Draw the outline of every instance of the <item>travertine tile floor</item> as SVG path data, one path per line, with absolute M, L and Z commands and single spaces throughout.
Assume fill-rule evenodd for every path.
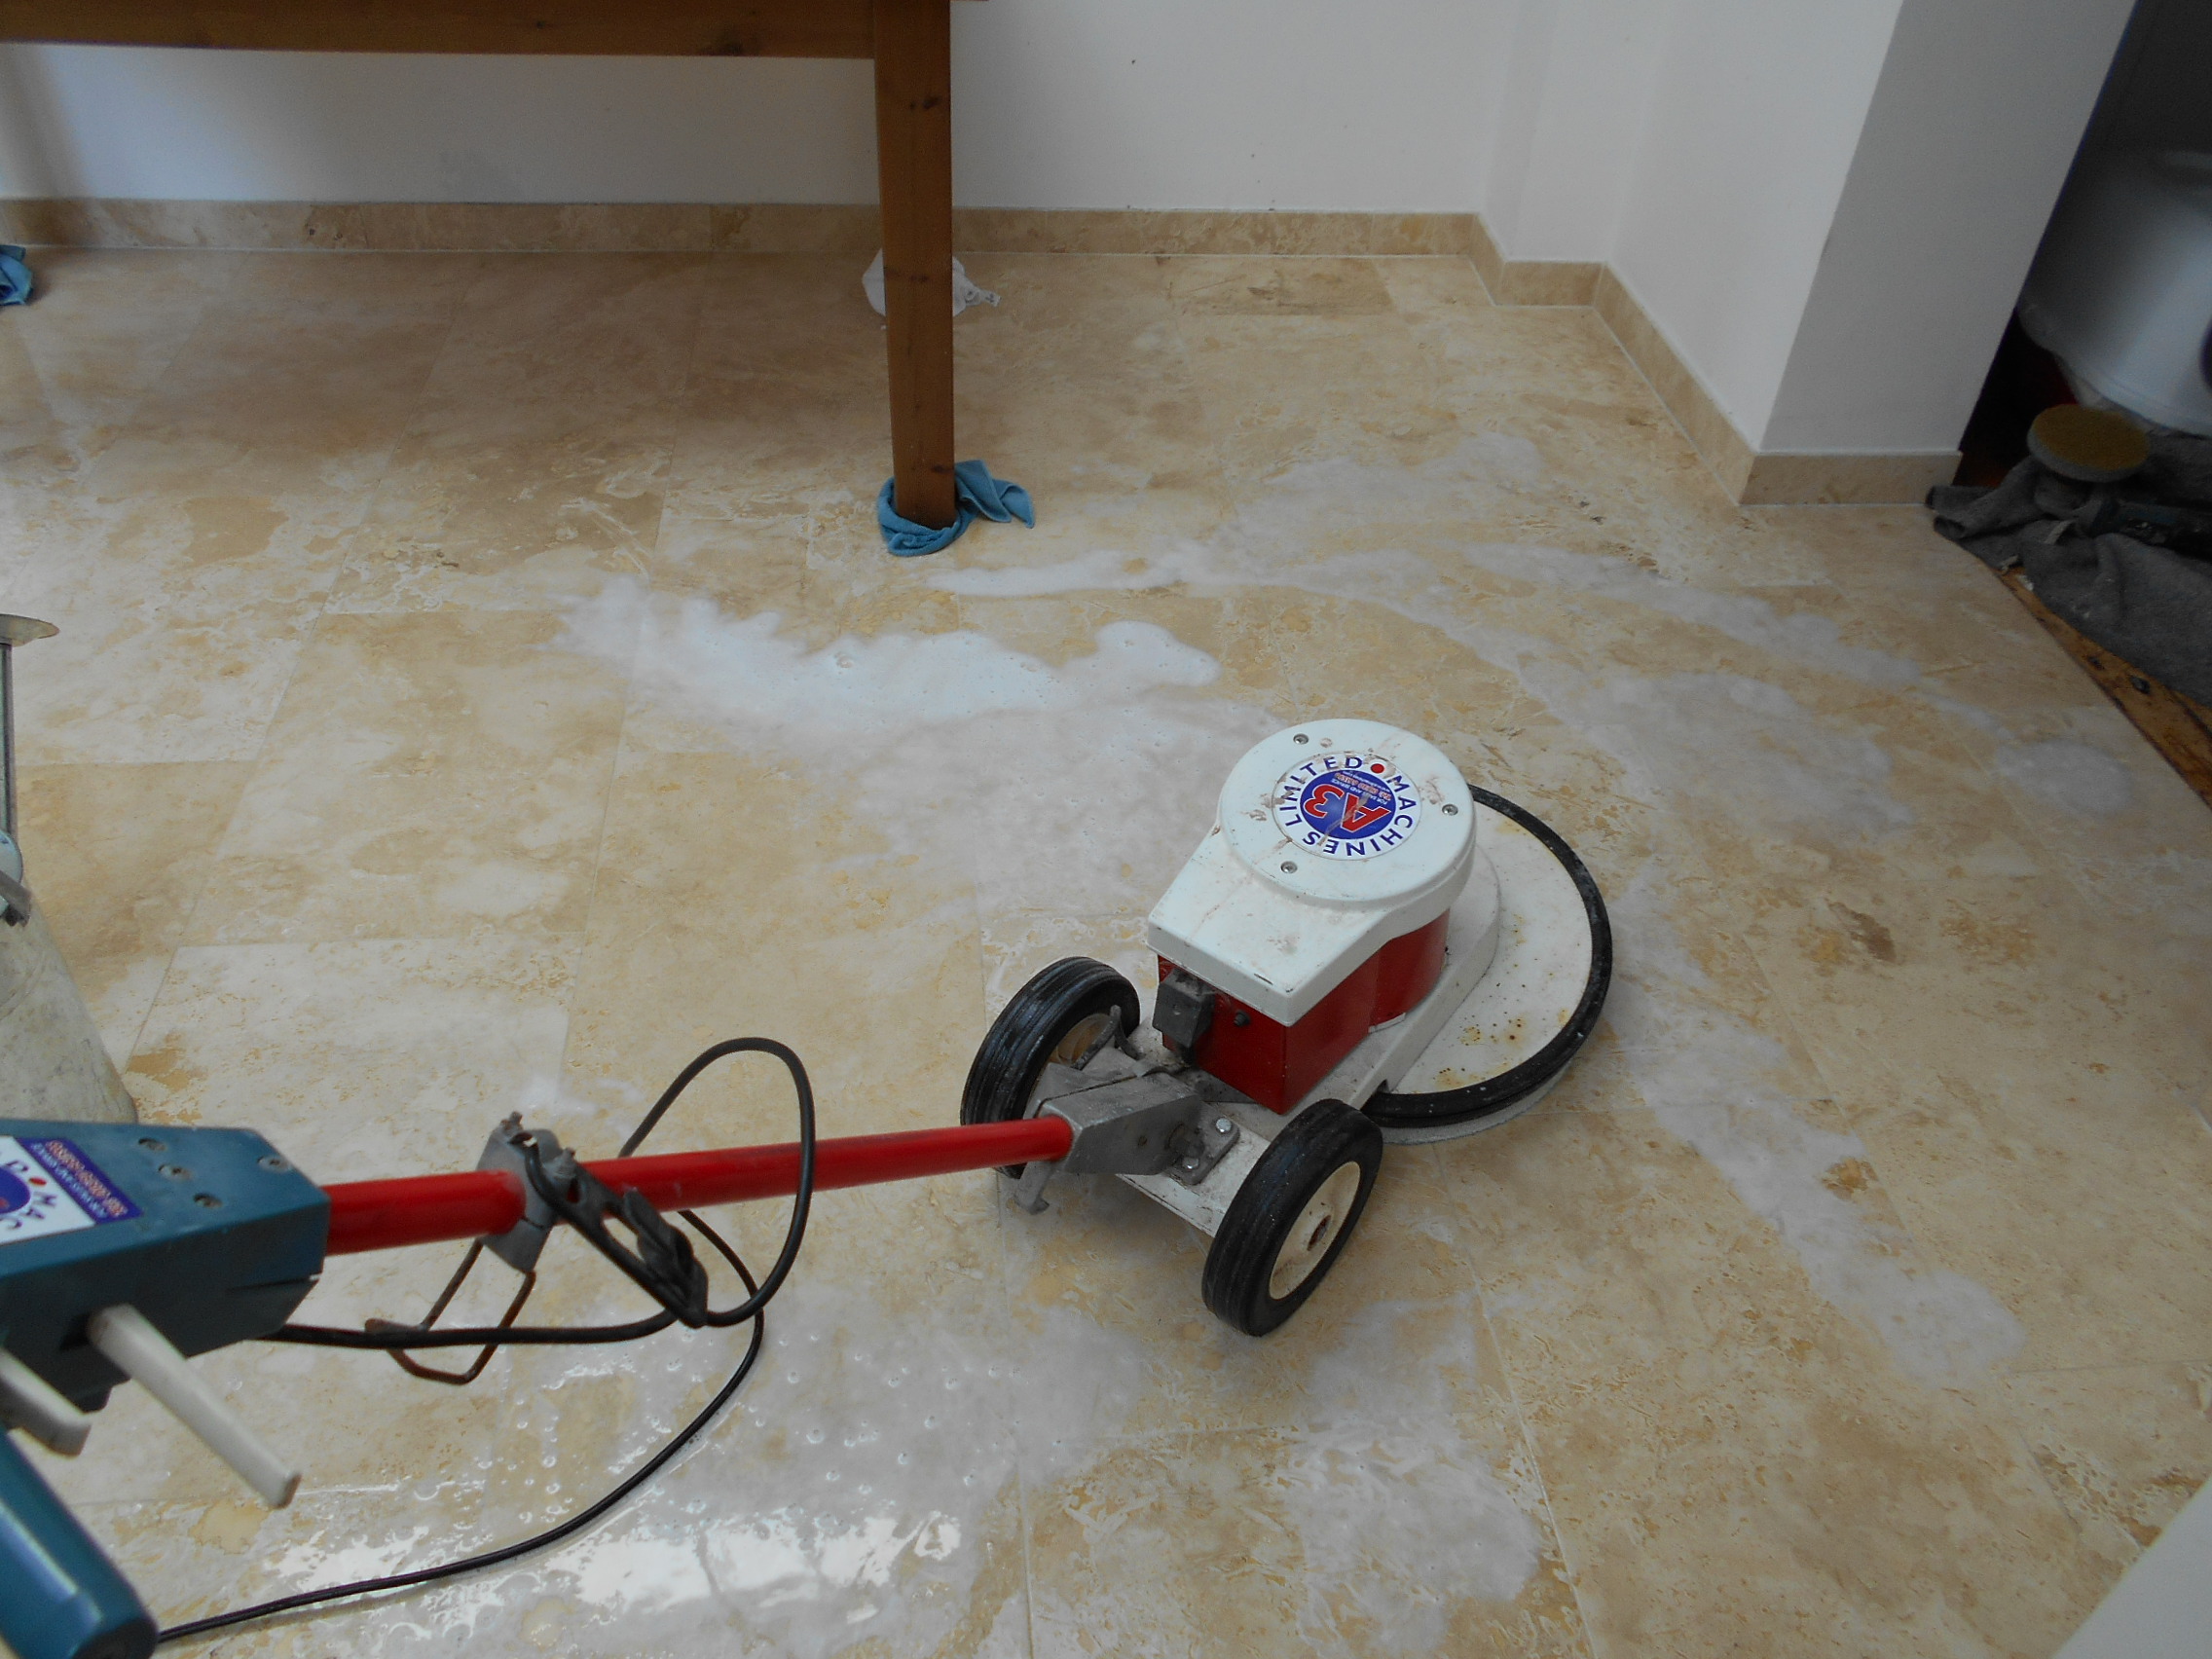
M 257 1125 L 325 1180 L 466 1165 L 492 1122 L 516 1107 L 597 1152 L 706 1039 L 760 1031 L 807 1055 L 833 1133 L 946 1123 L 989 1014 L 1033 968 L 1074 949 L 1139 966 L 1139 919 L 1199 833 L 1230 760 L 1274 725 L 1330 710 L 1405 723 L 1562 828 L 1601 875 L 1619 930 L 1621 974 L 1599 1038 L 1543 1110 L 1489 1136 L 1394 1154 L 1356 1248 L 1295 1325 L 1254 1345 L 1203 1313 L 1199 1238 L 1113 1182 L 1019 1216 L 982 1175 L 828 1196 L 760 1370 L 726 1421 L 632 1508 L 570 1547 L 475 1581 L 228 1642 L 240 1653 L 2047 1655 L 2212 1466 L 2212 1135 L 2206 1124 L 2212 819 L 1992 579 L 1904 509 L 1734 509 L 1590 312 L 1495 309 L 1460 260 L 972 258 L 1007 303 L 960 321 L 963 447 L 1035 491 L 1039 528 L 983 528 L 938 559 L 888 559 L 868 510 L 885 460 L 880 335 L 849 259 L 47 252 L 38 303 L 0 321 L 9 445 L 4 605 L 63 627 L 21 658 L 30 866 L 147 1117 Z M 504 1541 L 600 1492 L 703 1400 L 736 1350 L 721 1335 L 501 1359 L 465 1393 L 408 1381 L 376 1357 L 251 1347 L 203 1362 L 312 1472 L 297 1506 L 273 1517 L 126 1390 L 63 1483 L 169 1617 Z M 332 1321 L 415 1313 L 452 1261 L 443 1250 L 336 1265 L 308 1310 Z M 694 1144 L 787 1135 L 783 1090 L 763 1069 L 703 1087 L 667 1132 Z M 629 1306 L 573 1249 L 551 1261 L 548 1313 Z M 780 1211 L 739 1224 L 764 1255 Z

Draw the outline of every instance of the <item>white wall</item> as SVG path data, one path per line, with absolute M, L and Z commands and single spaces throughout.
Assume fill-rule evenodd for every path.
M 2137 1560 L 2087 1621 L 2060 1650 L 2056 1659 L 2203 1659 L 2212 1623 L 2212 1485 L 2201 1489 Z
M 0 195 L 307 201 L 872 202 L 874 195 L 870 66 L 813 60 L 432 57 L 240 54 L 104 48 L 0 48 Z M 956 192 L 965 205 L 1074 207 L 1261 207 L 1459 211 L 1472 209 L 1491 123 L 1475 101 L 1510 25 L 1509 0 L 995 0 L 954 7 Z
M 1763 433 L 1882 65 L 1900 0 L 1678 0 L 1650 109 L 1635 152 L 1626 206 L 1611 257 L 1615 270 L 1743 434 L 1755 444 Z
M 288 201 L 718 201 L 857 202 L 873 200 L 872 82 L 865 60 L 449 57 L 229 53 L 110 48 L 14 47 L 0 65 L 0 105 L 8 110 L 0 181 L 6 195 Z
M 1759 444 L 1766 450 L 1947 450 L 1957 445 L 2128 19 L 2130 0 L 1905 0 L 1851 166 Z
M 954 7 L 956 195 L 965 205 L 1483 211 L 1508 259 L 1607 261 L 1754 448 L 1885 452 L 1948 448 L 1958 437 L 2120 31 L 2126 0 L 995 0 Z M 71 48 L 0 48 L 0 195 L 326 201 L 871 202 L 874 192 L 869 66 L 798 60 L 330 56 Z M 2149 0 L 2193 17 L 2212 16 L 2198 0 Z
M 1602 262 L 1612 255 L 1637 151 L 1663 57 L 1670 8 L 1644 0 L 1521 0 L 1514 22 L 1481 205 L 1490 231 L 1513 259 Z

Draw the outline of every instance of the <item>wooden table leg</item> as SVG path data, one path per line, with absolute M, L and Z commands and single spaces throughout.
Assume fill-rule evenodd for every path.
M 933 528 L 949 525 L 955 517 L 954 475 L 949 0 L 874 0 L 874 63 L 896 508 L 903 517 Z

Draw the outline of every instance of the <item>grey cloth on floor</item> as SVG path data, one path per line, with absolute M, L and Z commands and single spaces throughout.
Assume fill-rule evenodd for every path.
M 2199 702 L 2212 702 L 2212 563 L 2115 534 L 2088 536 L 2077 526 L 2076 515 L 2089 502 L 2093 487 L 2058 477 L 2031 459 L 2023 461 L 1994 489 L 1939 485 L 1929 493 L 1936 530 L 1999 571 L 2020 566 L 2030 588 L 2053 612 L 2131 665 Z M 2212 505 L 2212 440 L 2162 433 L 2153 436 L 2151 460 L 2120 488 L 2129 496 L 2190 505 Z

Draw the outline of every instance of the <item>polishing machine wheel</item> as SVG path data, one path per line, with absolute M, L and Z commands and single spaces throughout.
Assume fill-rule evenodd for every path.
M 1129 981 L 1113 968 L 1089 958 L 1072 956 L 1052 963 L 1028 980 L 1000 1012 L 976 1053 L 963 1092 L 959 1121 L 964 1124 L 995 1124 L 1022 1119 L 1047 1064 L 1076 1065 L 1117 1035 L 1135 1031 L 1141 1021 L 1137 994 Z M 1018 1180 L 1024 1165 L 1007 1165 L 1003 1172 Z

